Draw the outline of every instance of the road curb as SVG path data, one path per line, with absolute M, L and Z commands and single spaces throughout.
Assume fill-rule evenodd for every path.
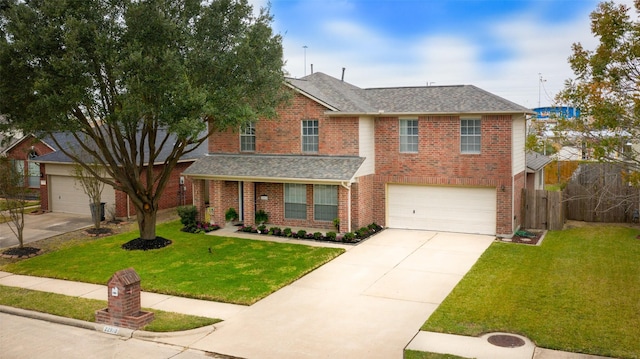
M 201 334 L 206 335 L 215 331 L 215 325 L 211 325 L 184 331 L 166 332 L 154 332 L 139 330 L 135 330 L 75 319 L 29 310 L 2 305 L 0 305 L 0 313 L 4 313 L 19 316 L 60 324 L 101 332 L 106 334 L 115 335 L 125 338 L 134 338 L 152 341 L 164 338 L 172 338 L 191 335 Z

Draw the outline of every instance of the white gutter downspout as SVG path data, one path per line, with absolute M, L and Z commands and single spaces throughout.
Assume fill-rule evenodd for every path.
M 348 209 L 347 207 L 348 213 L 348 222 L 347 224 L 348 228 L 348 232 L 352 232 L 351 214 L 352 210 L 351 199 L 351 182 L 348 182 L 346 185 L 345 182 L 341 182 L 341 186 L 348 190 L 348 199 L 347 203 Z

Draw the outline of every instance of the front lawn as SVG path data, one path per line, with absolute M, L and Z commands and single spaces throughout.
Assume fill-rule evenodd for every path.
M 92 322 L 95 322 L 95 311 L 108 307 L 107 301 L 75 297 L 14 287 L 0 286 L 0 305 L 4 305 L 14 307 L 71 318 Z M 154 320 L 142 329 L 147 331 L 160 332 L 182 331 L 214 324 L 221 320 L 203 317 L 142 308 L 141 309 L 154 312 Z
M 494 243 L 422 327 L 422 330 L 477 336 L 482 333 L 499 331 L 516 333 L 528 337 L 541 347 L 560 350 L 623 358 L 640 358 L 640 240 L 636 239 L 640 230 L 620 227 L 598 227 L 594 226 L 549 232 L 540 247 L 505 243 Z
M 138 231 L 97 239 L 88 239 L 82 243 L 29 259 L 5 265 L 2 270 L 18 274 L 40 276 L 100 284 L 106 284 L 111 276 L 118 270 L 133 267 L 141 278 L 141 290 L 215 301 L 249 305 L 292 282 L 344 252 L 344 249 L 315 247 L 295 244 L 288 244 L 181 232 L 179 220 L 158 225 L 157 234 L 174 242 L 163 249 L 144 251 L 127 251 L 120 248 L 122 244 L 138 236 Z

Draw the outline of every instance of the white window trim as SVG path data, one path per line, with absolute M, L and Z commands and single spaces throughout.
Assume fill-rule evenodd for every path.
M 460 117 L 459 121 L 460 127 L 459 133 L 460 135 L 460 146 L 459 146 L 461 155 L 462 154 L 481 154 L 482 152 L 482 117 L 478 116 L 475 116 L 471 117 Z M 480 138 L 480 150 L 476 151 L 463 150 L 462 145 L 462 137 L 463 139 L 462 128 L 462 121 L 464 120 L 475 120 L 479 121 L 480 125 L 480 134 L 476 135 L 464 135 L 464 136 L 469 137 L 476 137 L 476 136 Z
M 419 119 L 417 118 L 399 118 L 398 121 L 398 130 L 399 152 L 401 153 L 417 153 L 419 152 Z M 416 121 L 416 128 L 418 132 L 418 134 L 414 135 L 404 135 L 402 134 L 401 130 L 403 121 Z M 411 138 L 415 137 L 417 140 L 416 147 L 418 147 L 414 150 L 403 150 L 402 147 L 402 140 L 403 136 L 407 138 Z
M 318 119 L 314 119 L 311 118 L 307 119 L 303 119 L 300 124 L 301 124 L 301 148 L 303 153 L 318 153 L 319 151 L 319 125 L 320 123 Z M 312 121 L 316 122 L 317 135 L 305 135 L 304 131 L 305 129 L 305 122 L 309 122 L 307 121 Z M 317 138 L 316 139 L 316 149 L 311 151 L 305 149 L 305 138 L 311 138 L 313 137 Z
M 239 136 L 240 140 L 240 152 L 255 152 L 256 150 L 256 134 L 255 123 L 256 122 L 252 121 L 248 123 L 245 126 L 241 127 Z M 253 137 L 253 150 L 249 150 L 243 149 L 243 137 Z M 251 129 L 253 130 L 253 134 L 248 134 L 246 133 L 247 129 Z

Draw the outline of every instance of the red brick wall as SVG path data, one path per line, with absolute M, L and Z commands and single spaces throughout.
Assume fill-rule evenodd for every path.
M 255 123 L 256 137 L 256 154 L 279 154 L 296 155 L 307 154 L 302 152 L 302 145 L 301 132 L 302 120 L 309 119 L 318 119 L 319 132 L 319 152 L 312 155 L 358 155 L 358 118 L 354 117 L 348 118 L 330 118 L 323 114 L 327 108 L 299 94 L 295 94 L 291 102 L 291 106 L 280 110 L 278 119 L 261 119 Z M 209 153 L 240 153 L 240 137 L 237 129 L 229 129 L 225 131 L 213 133 L 209 141 Z
M 25 187 L 29 186 L 29 175 L 28 171 L 29 165 L 28 161 L 30 152 L 34 151 L 39 156 L 54 152 L 51 148 L 34 137 L 30 135 L 24 138 L 7 152 L 7 156 L 11 159 L 23 162 L 23 167 L 25 171 L 24 182 Z M 36 189 L 34 193 L 39 194 L 42 192 L 37 190 L 37 187 L 32 187 Z M 42 166 L 40 173 L 43 173 Z
M 374 222 L 379 223 L 375 218 L 374 209 L 374 176 L 372 175 L 359 177 L 357 183 L 352 184 L 352 230 L 355 230 L 361 227 L 366 226 Z
M 47 211 L 49 210 L 49 206 L 48 199 L 49 201 L 48 190 L 48 180 L 46 180 L 44 186 L 41 181 L 40 191 L 39 189 L 40 199 L 40 207 L 42 211 Z M 40 171 L 43 176 L 44 179 L 47 179 L 47 177 L 45 169 L 45 164 L 40 163 Z

